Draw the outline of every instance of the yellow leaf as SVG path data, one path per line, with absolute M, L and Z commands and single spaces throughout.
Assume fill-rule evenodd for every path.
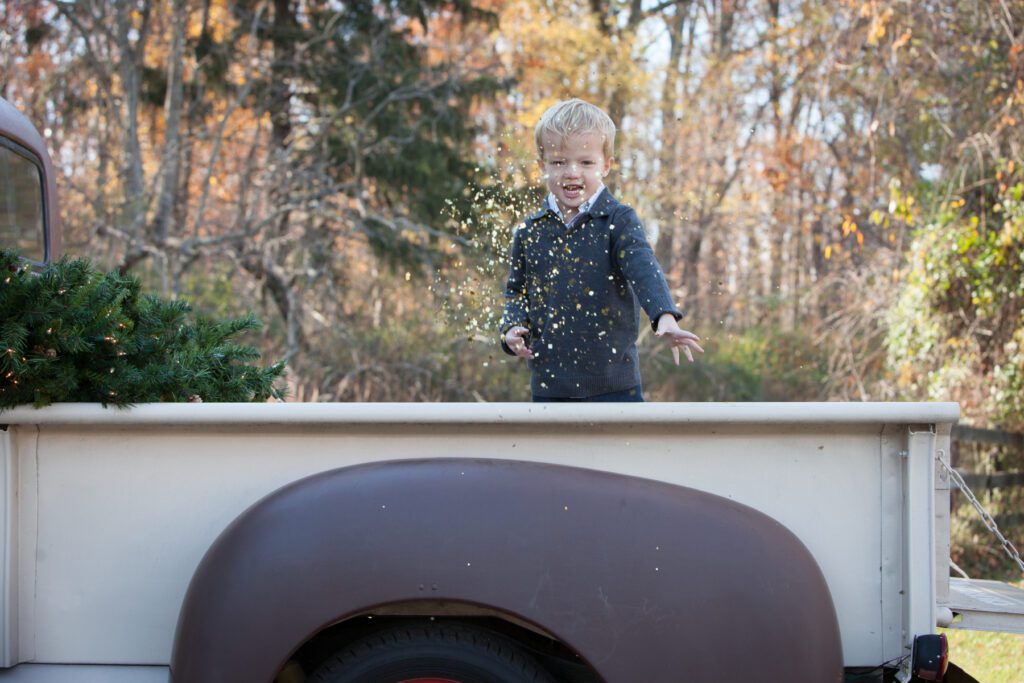
M 826 246 L 824 253 L 824 256 L 826 260 L 830 260 L 831 256 L 832 248 L 831 246 Z

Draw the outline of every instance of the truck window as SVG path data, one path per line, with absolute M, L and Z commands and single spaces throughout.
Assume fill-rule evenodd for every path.
M 43 175 L 39 163 L 29 151 L 9 140 L 0 136 L 0 247 L 17 249 L 22 256 L 34 262 L 42 263 L 46 259 L 45 240 L 45 216 L 43 186 Z

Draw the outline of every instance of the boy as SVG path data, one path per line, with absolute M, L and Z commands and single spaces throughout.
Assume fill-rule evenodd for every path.
M 545 112 L 535 129 L 539 165 L 549 193 L 540 210 L 529 218 L 514 232 L 501 326 L 502 346 L 506 352 L 529 360 L 533 401 L 643 401 L 636 345 L 641 307 L 646 311 L 658 336 L 669 342 L 677 366 L 681 347 L 691 363 L 694 350 L 702 352 L 697 335 L 679 328 L 677 321 L 683 316 L 673 303 L 664 278 L 634 210 L 617 202 L 602 183 L 613 163 L 615 125 L 602 110 L 577 98 L 557 103 Z

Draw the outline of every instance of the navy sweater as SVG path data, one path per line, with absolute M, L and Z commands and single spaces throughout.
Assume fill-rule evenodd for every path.
M 672 313 L 678 320 L 682 315 L 673 304 L 668 288 L 635 210 L 617 202 L 605 188 L 586 215 L 568 228 L 550 208 L 540 211 L 518 226 L 513 236 L 503 318 L 500 327 L 504 352 L 512 354 L 503 339 L 509 328 L 519 325 L 530 331 L 526 341 L 535 356 L 528 364 L 532 371 L 532 391 L 537 396 L 581 398 L 626 389 L 641 384 L 636 344 L 642 306 L 654 326 L 662 313 Z

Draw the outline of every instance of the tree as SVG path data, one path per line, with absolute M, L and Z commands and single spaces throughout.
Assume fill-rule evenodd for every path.
M 334 335 L 356 311 L 387 298 L 359 270 L 369 266 L 417 269 L 439 257 L 438 246 L 453 225 L 441 212 L 447 198 L 463 201 L 468 176 L 473 172 L 471 108 L 488 99 L 501 86 L 482 51 L 471 61 L 454 60 L 447 45 L 488 34 L 494 14 L 470 2 L 331 3 L 327 2 L 184 0 L 124 2 L 69 2 L 21 18 L 13 61 L 17 67 L 39 60 L 41 79 L 16 79 L 14 96 L 28 100 L 33 120 L 52 131 L 53 155 L 65 164 L 64 200 L 70 247 L 94 252 L 106 245 L 103 261 L 123 272 L 138 271 L 172 297 L 186 293 L 201 271 L 245 273 L 236 290 L 255 303 L 264 292 L 279 316 L 286 358 L 312 352 L 305 329 L 311 319 L 334 321 Z
M 990 5 L 961 4 L 954 11 L 938 12 L 914 8 L 903 16 L 894 8 L 889 22 L 912 21 L 912 39 L 901 40 L 908 57 L 893 66 L 907 105 L 896 113 L 898 123 L 909 127 L 899 148 L 909 162 L 883 221 L 911 223 L 914 229 L 897 299 L 887 317 L 886 349 L 893 378 L 888 390 L 912 397 L 960 401 L 965 418 L 975 423 L 999 425 L 1009 429 L 1024 428 L 1024 353 L 1024 293 L 1021 274 L 1024 221 L 1020 172 L 1023 139 L 1017 123 L 1024 115 L 1021 27 L 1024 22 L 1024 5 L 1003 2 Z
M 255 348 L 237 344 L 232 337 L 260 326 L 252 315 L 221 321 L 190 315 L 190 306 L 141 294 L 138 279 L 115 272 L 101 273 L 85 259 L 63 259 L 36 273 L 12 251 L 0 250 L 0 271 L 8 274 L 0 284 L 0 399 L 0 409 L 31 403 L 39 407 L 55 402 L 82 401 L 124 406 L 144 402 L 212 402 L 263 401 L 283 395 L 274 385 L 284 370 L 283 362 L 262 368 L 249 365 L 261 356 Z

